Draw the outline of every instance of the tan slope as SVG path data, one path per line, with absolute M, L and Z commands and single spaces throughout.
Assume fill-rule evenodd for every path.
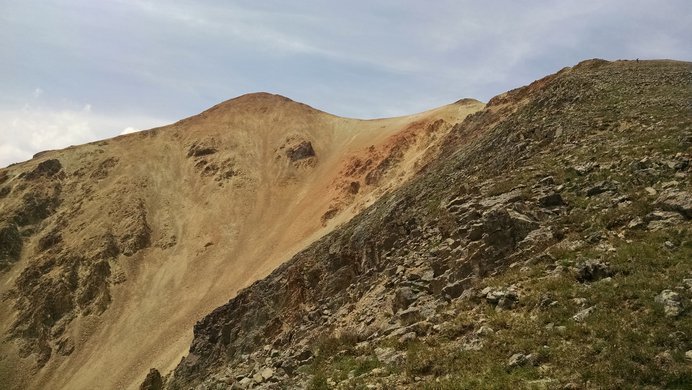
M 45 153 L 33 160 L 0 171 L 2 186 L 12 190 L 0 204 L 0 218 L 17 225 L 24 243 L 20 260 L 0 276 L 0 294 L 11 294 L 0 305 L 1 334 L 13 336 L 0 347 L 7 357 L 0 362 L 0 372 L 18 387 L 63 389 L 100 388 L 135 388 L 151 366 L 166 372 L 172 370 L 189 348 L 194 322 L 259 278 L 265 276 L 302 247 L 325 234 L 385 192 L 399 186 L 438 149 L 437 140 L 465 116 L 484 107 L 480 102 L 467 100 L 408 117 L 364 121 L 333 116 L 279 96 L 261 93 L 242 96 L 172 125 L 96 143 Z M 45 194 L 37 199 L 55 199 L 45 217 L 19 223 L 15 217 L 28 207 L 27 194 Z M 38 163 L 57 158 L 61 171 L 49 174 Z

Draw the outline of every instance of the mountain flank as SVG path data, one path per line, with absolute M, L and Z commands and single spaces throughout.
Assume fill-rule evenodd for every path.
M 0 334 L 0 388 L 43 389 L 136 388 L 152 366 L 172 370 L 189 348 L 194 323 L 241 289 L 262 278 L 309 243 L 326 234 L 383 195 L 407 181 L 441 150 L 440 142 L 453 125 L 485 105 L 476 101 L 465 101 L 407 117 L 363 121 L 333 116 L 277 95 L 261 93 L 242 96 L 220 104 L 200 114 L 168 126 L 80 146 L 40 153 L 32 160 L 0 169 Z
M 355 389 L 420 389 L 533 388 L 539 389 L 688 388 L 692 385 L 692 255 L 690 157 L 692 142 L 692 63 L 670 61 L 619 61 L 589 60 L 492 99 L 483 110 L 469 116 L 446 135 L 442 152 L 406 184 L 382 197 L 348 222 L 317 241 L 196 323 L 189 352 L 172 373 L 153 368 L 142 388 L 188 389 L 262 388 Z

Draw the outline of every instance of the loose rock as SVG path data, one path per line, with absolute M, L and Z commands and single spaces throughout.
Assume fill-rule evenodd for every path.
M 613 273 L 608 263 L 602 262 L 597 260 L 595 261 L 588 261 L 580 265 L 577 269 L 577 280 L 582 283 L 589 282 L 593 282 L 605 278 L 613 276 Z
M 512 355 L 508 361 L 508 366 L 509 368 L 513 368 L 525 365 L 528 361 L 528 357 L 525 355 L 521 353 L 517 353 Z
M 588 316 L 592 314 L 593 311 L 595 311 L 596 306 L 592 306 L 590 307 L 585 309 L 579 312 L 572 317 L 573 320 L 577 322 L 583 322 Z
M 676 317 L 682 313 L 682 309 L 681 298 L 679 294 L 670 290 L 663 290 L 660 294 L 656 296 L 655 301 L 663 306 L 665 317 Z

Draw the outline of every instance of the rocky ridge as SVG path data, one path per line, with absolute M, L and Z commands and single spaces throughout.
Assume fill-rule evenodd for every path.
M 669 388 L 690 386 L 692 267 L 690 152 L 692 145 L 692 64 L 672 61 L 616 61 L 591 60 L 490 100 L 486 108 L 457 125 L 444 141 L 444 152 L 407 185 L 385 196 L 349 222 L 318 241 L 196 323 L 189 353 L 160 385 L 168 389 L 283 388 L 427 388 L 431 389 L 482 388 Z

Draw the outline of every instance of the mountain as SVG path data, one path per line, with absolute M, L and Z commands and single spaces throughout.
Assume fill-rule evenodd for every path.
M 202 113 L 169 126 L 66 149 L 39 153 L 34 159 L 0 170 L 0 314 L 1 351 L 0 376 L 3 388 L 135 388 L 151 366 L 172 370 L 189 347 L 194 323 L 238 291 L 265 276 L 300 249 L 347 220 L 380 196 L 400 186 L 440 151 L 440 141 L 455 123 L 484 106 L 479 101 L 467 100 L 408 117 L 363 121 L 333 116 L 280 96 L 259 92 L 227 101 Z
M 8 388 L 133 388 L 148 389 L 305 388 L 418 388 L 441 389 L 492 388 L 686 388 L 692 385 L 692 299 L 692 194 L 690 190 L 690 149 L 692 145 L 692 63 L 670 61 L 617 61 L 589 60 L 482 103 L 467 100 L 409 117 L 364 121 L 336 117 L 275 95 L 255 94 L 239 97 L 170 126 L 36 156 L 33 160 L 0 170 L 0 286 L 2 297 L 0 378 Z
M 692 139 L 692 63 L 669 61 L 616 61 L 590 60 L 491 99 L 483 110 L 469 116 L 445 136 L 443 151 L 409 182 L 382 197 L 348 222 L 311 245 L 196 323 L 190 350 L 173 372 L 153 368 L 142 385 L 142 389 L 301 388 L 317 389 L 396 388 L 453 389 L 498 388 L 576 389 L 599 388 L 691 388 L 692 356 L 692 200 L 690 170 Z

